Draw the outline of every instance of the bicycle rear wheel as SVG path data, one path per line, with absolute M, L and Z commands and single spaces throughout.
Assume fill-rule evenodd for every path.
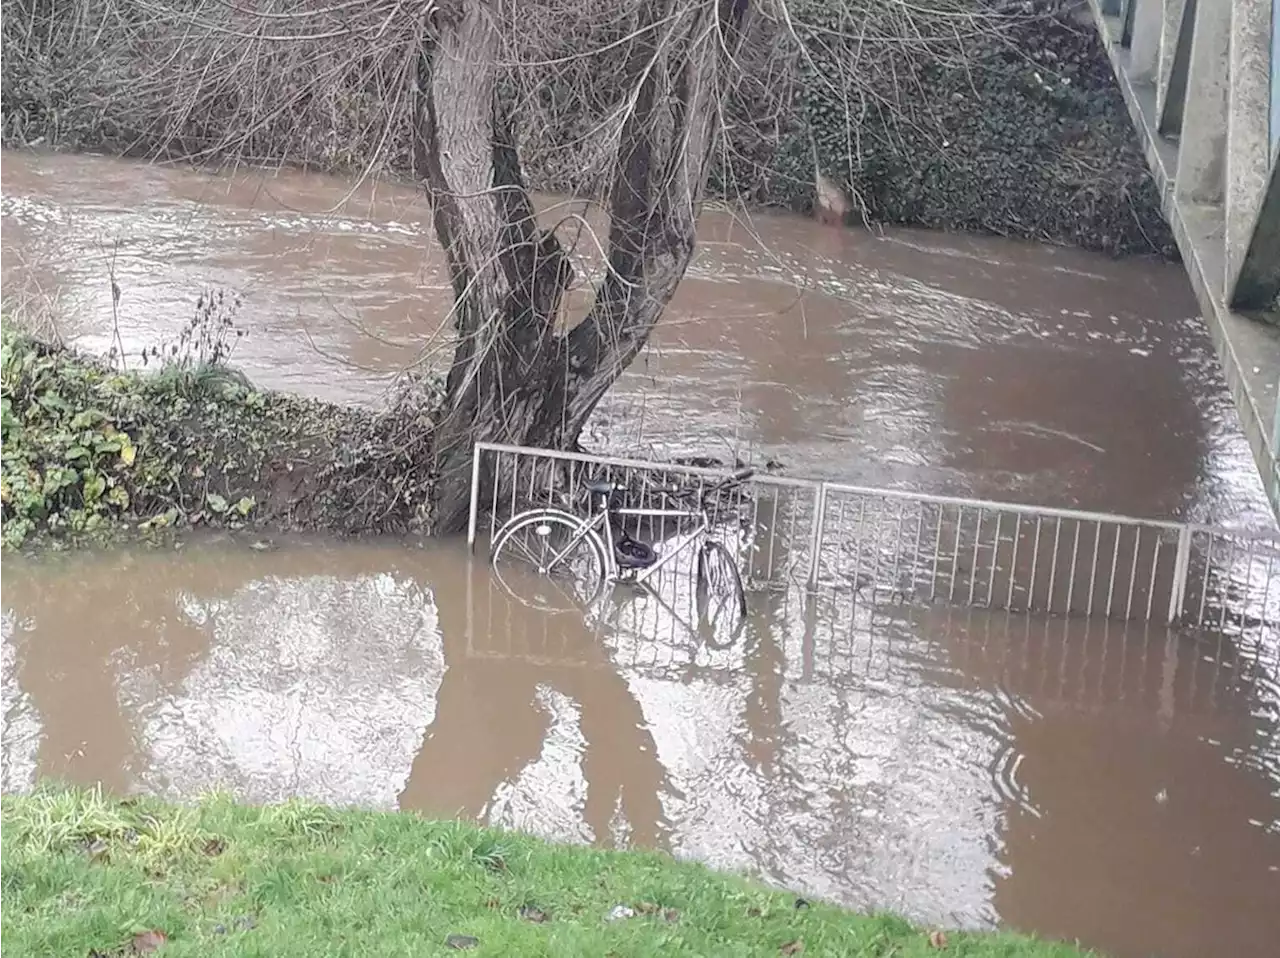
M 736 562 L 727 548 L 719 542 L 706 541 L 698 554 L 696 598 L 700 635 L 705 643 L 712 648 L 723 649 L 731 647 L 738 639 L 745 623 L 747 608 L 745 591 Z
M 491 562 L 497 580 L 510 595 L 524 605 L 547 612 L 582 611 L 594 602 L 604 586 L 606 567 L 604 546 L 597 533 L 585 527 L 578 517 L 555 510 L 541 510 L 516 516 L 500 529 L 493 542 Z

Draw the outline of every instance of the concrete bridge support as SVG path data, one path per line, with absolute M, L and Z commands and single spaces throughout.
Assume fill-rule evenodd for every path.
M 1162 196 L 1163 206 L 1221 358 L 1223 369 L 1273 507 L 1280 514 L 1280 250 L 1280 0 L 1087 0 Z

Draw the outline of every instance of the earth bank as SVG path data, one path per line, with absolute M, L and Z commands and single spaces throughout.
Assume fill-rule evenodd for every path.
M 431 407 L 405 401 L 378 413 L 255 388 L 241 374 L 223 364 L 183 365 L 170 362 L 154 372 L 122 370 L 64 347 L 40 342 L 6 325 L 3 332 L 2 381 L 3 478 L 0 482 L 4 547 L 17 548 L 43 539 L 55 543 L 195 526 L 383 534 L 429 531 Z

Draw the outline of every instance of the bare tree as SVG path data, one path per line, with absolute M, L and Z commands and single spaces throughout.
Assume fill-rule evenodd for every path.
M 761 141 L 766 156 L 783 137 L 781 123 L 808 125 L 804 114 L 825 110 L 823 154 L 844 158 L 833 174 L 849 184 L 862 155 L 860 120 L 869 110 L 902 111 L 921 81 L 898 71 L 915 50 L 956 53 L 948 69 L 964 72 L 963 52 L 974 38 L 998 34 L 1005 19 L 996 0 L 495 0 L 68 0 L 68 14 L 41 0 L 5 0 L 7 49 L 65 49 L 73 69 L 86 125 L 111 129 L 124 152 L 136 141 L 151 153 L 252 162 L 289 143 L 310 155 L 351 154 L 375 168 L 410 142 L 415 175 L 428 193 L 455 300 L 450 319 L 456 342 L 432 444 L 437 529 L 454 532 L 467 517 L 472 449 L 477 440 L 572 448 L 601 397 L 646 343 L 693 258 L 698 214 L 713 164 L 722 179 L 762 163 L 733 151 L 726 125 Z M 587 315 L 573 325 L 561 313 L 576 278 L 560 233 L 539 224 L 527 185 L 521 147 L 544 117 L 553 123 L 573 115 L 570 156 L 591 168 L 572 185 L 601 204 L 609 219 Z M 819 145 L 810 132 L 810 149 L 791 175 L 811 185 L 819 172 Z M 99 54 L 75 55 L 88 41 Z
M 421 61 L 415 113 L 419 161 L 454 288 L 457 342 L 436 437 L 437 523 L 445 532 L 458 528 L 467 514 L 472 444 L 484 440 L 553 447 L 573 445 L 597 403 L 646 342 L 691 261 L 723 92 L 744 32 L 751 0 L 646 0 L 633 4 L 623 63 L 625 105 L 617 114 L 611 178 L 605 200 L 610 215 L 605 268 L 586 319 L 564 331 L 557 314 L 574 272 L 555 232 L 540 229 L 523 178 L 511 113 L 519 101 L 500 90 L 501 25 L 496 18 L 521 14 L 517 4 L 500 5 L 482 0 L 455 0 L 436 9 L 429 25 L 431 42 Z

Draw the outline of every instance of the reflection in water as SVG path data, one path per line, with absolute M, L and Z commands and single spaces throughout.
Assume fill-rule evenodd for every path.
M 595 837 L 582 814 L 588 786 L 582 767 L 582 759 L 587 743 L 581 731 L 581 711 L 571 699 L 543 684 L 537 688 L 539 708 L 547 714 L 550 721 L 543 739 L 539 757 L 495 788 L 490 802 L 478 817 L 495 826 L 536 833 L 551 840 L 590 843 Z M 558 797 L 554 803 L 545 802 L 548 794 Z
M 307 542 L 262 555 L 225 542 L 169 553 L 116 553 L 52 562 L 6 559 L 4 788 L 25 788 L 34 770 L 122 787 L 186 795 L 220 785 L 256 801 L 302 795 L 331 802 L 459 814 L 560 839 L 657 846 L 860 907 L 892 907 L 925 921 L 980 926 L 1002 924 L 1080 939 L 1123 956 L 1264 953 L 1280 931 L 1274 900 L 1280 877 L 1280 666 L 1274 646 L 1235 649 L 1215 637 L 1138 632 L 969 611 L 875 607 L 849 594 L 757 593 L 742 643 L 729 650 L 709 650 L 681 623 L 682 593 L 667 592 L 667 605 L 632 595 L 601 620 L 530 614 L 493 587 L 486 570 L 452 551 Z
M 0 693 L 2 693 L 3 727 L 0 737 L 3 759 L 0 763 L 0 792 L 7 793 L 27 790 L 34 784 L 37 770 L 37 756 L 41 741 L 41 725 L 39 717 L 33 710 L 31 696 L 22 689 L 16 676 L 21 646 L 25 645 L 15 614 L 7 607 L 0 612 L 3 643 L 0 647 Z
M 148 756 L 136 785 L 176 797 L 229 787 L 250 802 L 270 802 L 292 795 L 329 803 L 394 809 L 406 769 L 434 715 L 435 696 L 445 669 L 434 603 L 417 585 L 384 574 L 347 580 L 318 576 L 281 580 L 273 577 L 249 582 L 230 595 L 205 601 L 186 591 L 173 596 L 178 614 L 207 633 L 208 651 L 173 691 L 164 690 L 146 663 L 127 653 L 118 659 L 122 705 L 135 719 Z

